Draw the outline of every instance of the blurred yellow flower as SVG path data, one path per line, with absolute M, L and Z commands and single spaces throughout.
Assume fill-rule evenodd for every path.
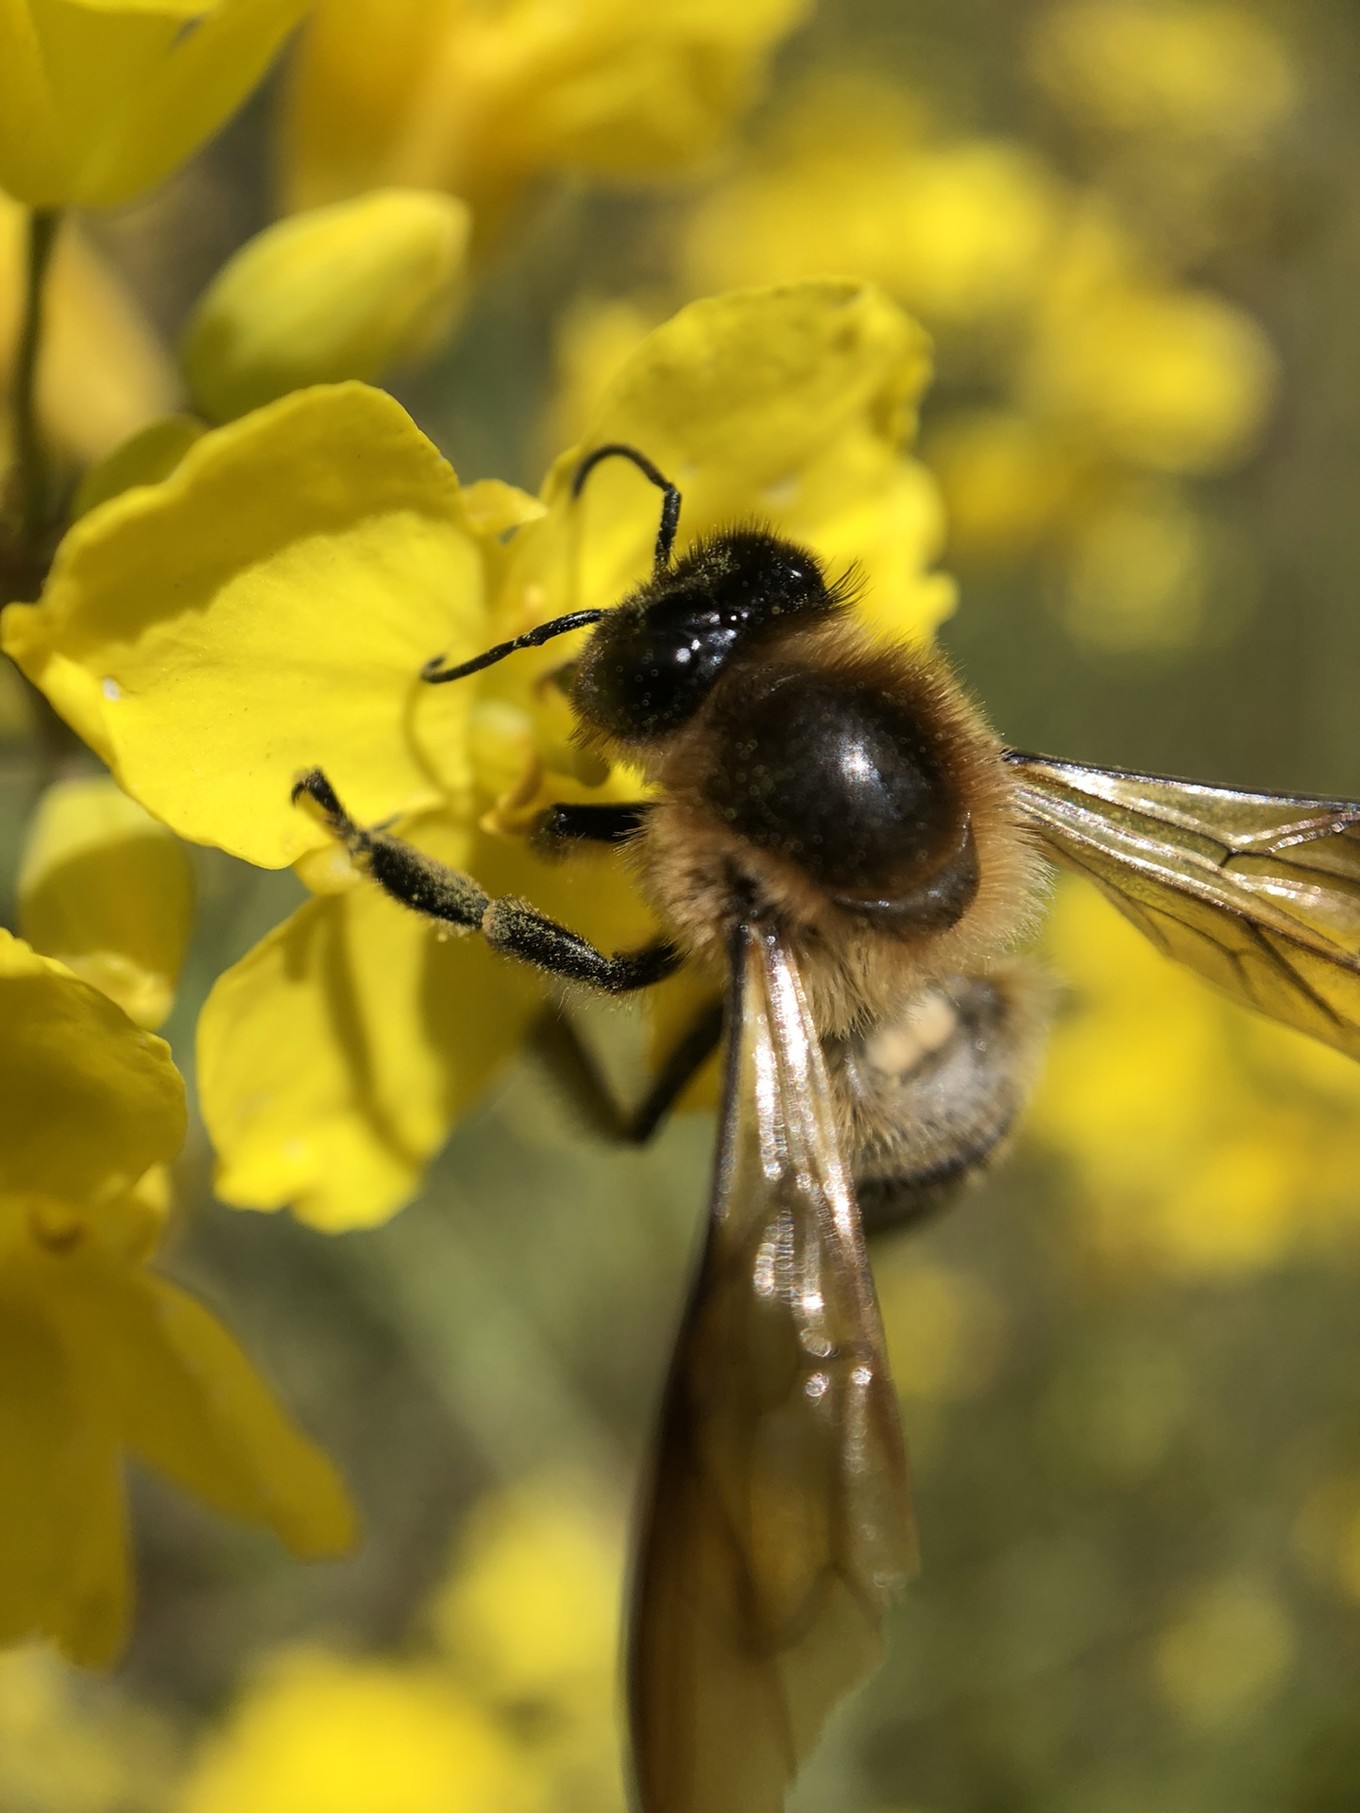
M 751 0 L 738 8 L 710 0 L 658 0 L 641 10 L 627 0 L 415 0 L 396 8 L 387 0 L 320 0 L 304 34 L 293 74 L 285 155 L 290 206 L 306 207 L 386 184 L 446 189 L 471 203 L 479 234 L 498 222 L 535 178 L 558 171 L 638 181 L 684 168 L 716 148 L 739 112 L 753 99 L 774 46 L 803 19 L 807 0 Z
M 20 929 L 28 942 L 116 1001 L 136 1024 L 154 1030 L 169 1013 L 192 925 L 193 879 L 182 845 L 106 776 L 59 781 L 44 792 L 29 827 L 18 879 Z
M 0 1415 L 0 1644 L 46 1634 L 78 1661 L 107 1662 L 123 1641 L 130 1599 L 121 1465 L 128 1450 L 221 1510 L 268 1525 L 301 1554 L 334 1554 L 352 1538 L 352 1513 L 326 1460 L 287 1420 L 222 1326 L 187 1294 L 146 1268 L 164 1212 L 164 1183 L 157 1173 L 183 1140 L 184 1090 L 165 1046 L 89 985 L 0 931 L 0 1347 L 7 1384 Z
M 1360 1474 L 1348 1471 L 1323 1480 L 1309 1492 L 1299 1511 L 1293 1531 L 1294 1546 L 1314 1577 L 1329 1590 L 1339 1586 L 1347 1599 L 1360 1605 Z
M 1229 1576 L 1199 1584 L 1157 1637 L 1153 1658 L 1154 1678 L 1162 1696 L 1188 1726 L 1210 1727 L 1245 1718 L 1281 1684 L 1295 1656 L 1293 1626 L 1281 1601 L 1263 1583 L 1244 1576 Z
M 527 1479 L 480 1502 L 460 1540 L 455 1569 L 433 1607 L 434 1631 L 459 1679 L 519 1733 L 522 1752 L 543 1778 L 554 1813 L 604 1813 L 624 1805 L 615 1701 L 627 1538 L 623 1507 L 609 1505 L 583 1482 L 561 1476 Z
M 180 355 L 194 401 L 208 418 L 225 421 L 307 385 L 355 378 L 374 381 L 395 364 L 414 362 L 432 353 L 452 329 L 462 292 L 469 221 L 467 206 L 452 197 L 421 190 L 383 190 L 290 217 L 267 228 L 238 251 L 199 298 L 184 334 Z
M 943 490 L 950 556 L 974 563 L 997 564 L 1028 558 L 1047 541 L 1058 524 L 1078 510 L 1076 499 L 1084 461 L 1062 432 L 1011 407 L 965 407 L 952 410 L 929 426 L 922 455 Z
M 984 1281 L 961 1269 L 922 1261 L 901 1242 L 876 1255 L 875 1279 L 897 1390 L 906 1398 L 952 1402 L 975 1396 L 992 1381 L 1004 1352 L 1006 1328 L 1004 1309 Z
M 814 85 L 786 106 L 786 122 L 766 147 L 724 181 L 691 213 L 680 250 L 684 280 L 698 292 L 735 285 L 843 273 L 878 282 L 942 335 L 1006 317 L 1029 300 L 1041 280 L 1062 215 L 1065 188 L 1034 152 L 1013 142 L 987 139 L 934 140 L 923 136 L 919 122 L 880 82 L 840 79 Z
M 1127 1279 L 1151 1270 L 1212 1280 L 1278 1264 L 1291 1253 L 1355 1239 L 1360 1223 L 1353 1173 L 1354 1136 L 1360 1120 L 1360 1078 L 1351 1062 L 1286 1029 L 1255 1018 L 1170 963 L 1085 884 L 1064 882 L 1058 890 L 1049 939 L 1056 969 L 1073 990 L 1070 1008 L 1059 1020 L 1029 1126 L 1068 1159 L 1079 1185 L 1072 1216 L 1074 1237 L 1115 1275 Z
M 277 1653 L 257 1672 L 223 1726 L 209 1733 L 180 1793 L 181 1813 L 381 1813 L 549 1813 L 534 1771 L 483 1706 L 434 1669 L 347 1658 L 310 1648 Z
M 679 238 L 678 271 L 682 284 L 699 288 L 837 270 L 870 277 L 915 311 L 936 340 L 944 391 L 927 420 L 926 456 L 944 489 L 952 556 L 964 565 L 1002 567 L 1043 559 L 1057 579 L 1052 593 L 1075 631 L 1104 646 L 1173 648 L 1195 639 L 1224 588 L 1214 539 L 1195 516 L 1192 495 L 1161 489 L 1157 508 L 1127 503 L 1145 478 L 1187 480 L 1230 469 L 1255 453 L 1274 405 L 1279 362 L 1258 324 L 1223 298 L 1181 282 L 1161 249 L 1133 230 L 1105 191 L 1077 188 L 1026 143 L 994 138 L 946 136 L 913 97 L 882 78 L 819 76 L 785 104 L 753 155 L 693 206 Z M 1118 598 L 1106 600 L 1103 583 L 1113 563 L 1122 566 Z M 593 344 L 575 326 L 567 350 Z
M 434 1633 L 448 1655 L 488 1699 L 508 1706 L 544 1702 L 578 1717 L 595 1715 L 612 1727 L 612 1689 L 620 1624 L 627 1525 L 620 1510 L 608 1510 L 580 1482 L 554 1477 L 530 1479 L 481 1502 L 461 1535 L 455 1570 L 432 1607 Z
M 10 0 L 0 11 L 0 66 L 5 72 L 5 102 L 0 112 L 0 188 L 31 207 L 105 206 L 126 200 L 166 176 L 231 115 L 259 79 L 308 0 Z
M 176 1761 L 174 1740 L 164 1721 L 149 1709 L 103 1691 L 95 1701 L 88 1677 L 79 1677 L 47 1650 L 32 1646 L 0 1655 L 0 1805 L 24 1813 L 122 1813 L 169 1804 Z
M 1189 647 L 1202 637 L 1219 561 L 1213 532 L 1180 487 L 1146 480 L 1118 486 L 1100 503 L 1093 502 L 1069 530 L 1068 557 L 1059 595 L 1063 616 L 1074 636 L 1089 646 L 1120 655 L 1140 650 L 1175 650 Z
M 1064 0 L 1039 13 L 1031 36 L 1031 63 L 1037 77 L 1055 100 L 1079 122 L 1109 133 L 1195 144 L 1202 154 L 1206 147 L 1242 148 L 1255 143 L 1281 124 L 1298 100 L 1298 78 L 1286 46 L 1258 9 L 1219 0 Z
M 549 459 L 560 446 L 575 444 L 585 433 L 599 396 L 610 385 L 645 338 L 665 318 L 666 308 L 636 295 L 604 298 L 580 298 L 559 312 L 554 329 L 554 385 L 542 427 L 542 443 Z
M 179 388 L 170 359 L 126 289 L 73 223 L 68 223 L 59 237 L 50 268 L 45 295 L 44 351 L 37 378 L 37 400 L 40 417 L 58 453 L 77 466 L 90 463 L 176 404 Z M 26 211 L 0 193 L 0 393 L 8 389 L 19 332 L 26 259 Z
M 1171 474 L 1202 475 L 1239 464 L 1256 446 L 1274 400 L 1278 362 L 1262 330 L 1241 311 L 1206 292 L 1162 286 L 1138 277 L 1101 279 L 1093 272 L 1068 270 L 1044 295 L 1034 321 L 1034 335 L 1021 363 L 1020 394 L 1034 413 L 1056 419 L 1121 461 Z
M 356 879 L 322 827 L 289 801 L 299 771 L 322 765 L 361 822 L 397 819 L 421 847 L 476 873 L 490 890 L 529 898 L 608 949 L 643 941 L 652 925 L 616 855 L 605 852 L 562 865 L 542 862 L 524 837 L 535 808 L 560 798 L 637 796 L 637 779 L 605 771 L 573 744 L 567 701 L 540 681 L 567 658 L 557 643 L 453 688 L 421 685 L 420 666 L 441 649 L 457 659 L 570 608 L 612 605 L 649 570 L 657 520 L 656 497 L 633 469 L 607 464 L 576 501 L 570 483 L 585 448 L 618 440 L 643 448 L 685 491 L 680 545 L 739 516 L 763 516 L 817 549 L 835 571 L 857 561 L 866 579 L 862 609 L 897 635 L 928 635 L 953 602 L 949 582 L 929 569 L 940 539 L 938 504 L 925 472 L 904 454 L 929 366 L 923 335 L 887 297 L 864 285 L 829 281 L 696 303 L 642 341 L 604 390 L 581 443 L 556 461 L 537 501 L 496 483 L 465 488 L 392 399 L 356 384 L 298 392 L 199 439 L 164 483 L 127 490 L 82 518 L 63 540 L 41 603 L 5 612 L 3 645 L 150 812 L 179 833 L 271 867 L 296 861 L 318 895 L 218 982 L 199 1025 L 203 1112 L 219 1154 L 219 1191 L 242 1206 L 293 1204 L 331 1229 L 384 1218 L 415 1192 L 425 1162 L 518 1042 L 546 992 L 538 974 L 493 959 L 477 938 L 445 938 Z

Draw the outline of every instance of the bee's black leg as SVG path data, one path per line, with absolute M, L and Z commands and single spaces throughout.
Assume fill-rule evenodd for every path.
M 353 858 L 392 899 L 424 915 L 466 929 L 480 929 L 492 947 L 555 975 L 616 994 L 651 986 L 681 966 L 681 956 L 670 943 L 660 940 L 634 951 L 605 954 L 563 926 L 513 899 L 494 900 L 470 877 L 443 864 L 386 833 L 362 829 L 349 817 L 324 773 L 312 769 L 293 788 L 293 801 L 305 796 L 320 809 L 331 832 L 344 843 Z
M 561 854 L 565 846 L 575 843 L 619 844 L 628 841 L 639 831 L 651 807 L 647 802 L 630 803 L 559 803 L 549 807 L 539 816 L 533 831 L 534 845 L 545 855 Z
M 654 985 L 681 968 L 681 955 L 671 943 L 661 939 L 635 950 L 605 954 L 584 939 L 516 899 L 499 899 L 490 903 L 481 922 L 483 934 L 492 948 L 530 963 L 564 979 L 579 982 L 611 994 L 629 993 Z
M 597 1134 L 634 1145 L 648 1142 L 692 1078 L 716 1048 L 723 1030 L 723 1003 L 717 998 L 707 1004 L 667 1055 L 642 1101 L 629 1111 L 618 1103 L 598 1064 L 569 1017 L 556 1011 L 544 1017 L 534 1032 L 535 1049 L 582 1118 Z

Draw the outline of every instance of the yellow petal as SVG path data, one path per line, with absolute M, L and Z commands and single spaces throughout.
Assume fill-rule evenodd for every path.
M 857 560 L 864 570 L 870 606 L 898 633 L 927 634 L 953 603 L 949 584 L 928 571 L 943 530 L 933 484 L 922 468 L 902 455 L 929 372 L 929 342 L 911 318 L 875 287 L 844 280 L 817 280 L 776 288 L 738 292 L 692 304 L 644 339 L 609 385 L 580 443 L 557 462 L 544 489 L 552 521 L 523 533 L 521 583 L 564 587 L 563 573 L 580 572 L 571 603 L 608 606 L 648 570 L 660 503 L 653 488 L 624 461 L 606 462 L 592 475 L 579 501 L 569 498 L 572 478 L 582 453 L 605 442 L 621 441 L 644 451 L 682 490 L 681 543 L 741 518 L 760 518 L 807 542 L 834 567 Z
M 164 1042 L 134 1025 L 121 1010 L 98 991 L 0 929 L 0 1191 L 37 1192 L 78 1202 L 132 1186 L 152 1165 L 172 1157 L 182 1142 L 186 1119 L 183 1085 Z
M 207 431 L 204 424 L 192 416 L 176 414 L 156 420 L 117 446 L 83 475 L 73 502 L 72 518 L 79 517 L 135 485 L 156 484 L 169 477 L 191 446 Z
M 129 1592 L 118 1464 L 111 1428 L 87 1393 L 60 1337 L 40 1310 L 9 1290 L 0 1290 L 0 1375 L 8 1382 L 0 1397 L 0 1646 L 39 1634 L 51 1637 L 77 1662 L 108 1663 L 121 1646 L 126 1628 Z
M 92 0 L 0 0 L 0 65 L 6 72 L 5 106 L 0 112 L 0 186 L 25 203 L 44 208 L 65 205 L 103 206 L 126 199 L 165 176 L 223 123 L 256 84 L 282 40 L 305 8 L 305 0 Z
M 99 1266 L 71 1267 L 48 1306 L 68 1348 L 97 1370 L 117 1437 L 143 1460 L 221 1512 L 271 1527 L 293 1551 L 308 1557 L 335 1555 L 355 1539 L 355 1515 L 344 1489 L 325 1455 L 297 1429 L 221 1323 L 186 1292 L 152 1273 Z
M 105 776 L 58 782 L 45 791 L 30 827 L 18 882 L 21 931 L 33 947 L 57 959 L 113 1000 L 142 1027 L 156 1028 L 169 1012 L 192 926 L 193 878 L 183 846 Z
M 191 316 L 181 348 L 182 362 L 198 407 L 215 420 L 227 420 L 308 384 L 379 378 L 391 365 L 430 356 L 452 330 L 461 296 L 470 217 L 465 203 L 428 190 L 382 190 L 280 221 L 261 232 L 230 260 L 204 293 Z
M 1064 198 L 1061 185 L 1041 157 L 1014 142 L 975 138 L 929 143 L 898 84 L 861 75 L 850 82 L 838 74 L 808 82 L 784 106 L 762 152 L 744 162 L 697 207 L 683 229 L 682 258 L 688 279 L 700 293 L 754 282 L 787 281 L 831 271 L 850 271 L 880 284 L 934 328 L 968 329 L 1015 314 L 1045 277 Z
M 288 120 L 288 179 L 293 205 L 309 205 L 386 182 L 446 188 L 471 201 L 480 225 L 509 207 L 529 179 L 542 172 L 567 169 L 636 179 L 683 167 L 713 149 L 756 93 L 773 46 L 807 13 L 806 0 L 751 0 L 737 7 L 710 0 L 657 0 L 641 9 L 626 0 L 530 0 L 529 4 L 489 7 L 467 0 L 396 6 L 389 0 L 322 0 L 308 21 L 297 61 Z
M 223 1725 L 213 1728 L 191 1767 L 178 1806 L 186 1813 L 385 1813 L 548 1813 L 538 1767 L 528 1744 L 498 1719 L 479 1693 L 430 1668 L 295 1649 L 272 1655 Z
M 422 686 L 418 669 L 440 648 L 470 654 L 485 645 L 481 555 L 461 513 L 457 478 L 392 398 L 357 384 L 303 391 L 203 437 L 164 483 L 130 490 L 83 518 L 65 537 L 40 604 L 11 606 L 2 619 L 4 648 L 107 761 L 126 790 L 185 838 L 217 844 L 263 866 L 283 866 L 327 840 L 316 821 L 289 803 L 293 782 L 309 766 L 325 766 L 356 816 L 366 822 L 437 805 L 458 779 L 468 698 L 464 688 Z M 421 746 L 439 747 L 446 766 L 436 777 Z
M 38 403 L 43 425 L 57 448 L 81 464 L 98 459 L 153 418 L 175 407 L 180 388 L 168 355 L 126 287 L 73 222 L 67 222 L 59 235 L 48 276 L 45 298 L 43 353 L 38 372 Z M 6 388 L 17 342 L 26 253 L 26 210 L 0 194 L 0 387 Z
M 1190 475 L 1212 473 L 1238 464 L 1256 447 L 1273 405 L 1278 379 L 1278 358 L 1261 328 L 1242 311 L 1207 292 L 1129 284 L 1053 308 L 1026 361 L 1021 382 L 1033 407 L 1081 430 L 1119 458 L 1168 473 Z
M 199 1086 L 203 1115 L 218 1155 L 217 1193 L 239 1207 L 274 1208 L 290 1202 L 302 1218 L 330 1231 L 382 1221 L 416 1193 L 425 1164 L 517 1045 L 543 991 L 534 973 L 494 956 L 474 934 L 441 940 L 430 923 L 391 902 L 370 884 L 309 902 L 217 981 L 198 1023 Z M 524 893 L 535 866 L 523 847 L 465 835 L 440 822 L 426 822 L 412 832 L 420 846 L 448 861 L 466 860 L 489 891 Z
M 1072 116 L 1106 131 L 1174 144 L 1192 141 L 1198 154 L 1219 158 L 1247 149 L 1280 126 L 1299 100 L 1302 80 L 1286 41 L 1254 10 L 1214 2 L 1166 7 L 1140 0 L 1066 0 L 1037 14 L 1029 56 L 1038 79 Z

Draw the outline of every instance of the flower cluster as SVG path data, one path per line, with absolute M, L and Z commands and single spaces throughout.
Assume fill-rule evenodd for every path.
M 637 799 L 643 782 L 578 743 L 562 682 L 577 645 L 562 639 L 444 688 L 420 681 L 431 656 L 456 662 L 572 609 L 608 607 L 648 572 L 659 502 L 632 465 L 607 462 L 573 495 L 582 455 L 610 441 L 641 448 L 683 491 L 679 543 L 754 517 L 815 548 L 877 635 L 930 639 L 956 606 L 943 555 L 1004 626 L 1004 660 L 1046 704 L 1088 651 L 1185 653 L 1227 633 L 1258 582 L 1218 494 L 1264 445 L 1283 369 L 1242 274 L 1288 222 L 1281 167 L 1311 97 L 1286 21 L 1222 0 L 1053 0 L 1011 16 L 1013 105 L 1003 116 L 827 51 L 806 0 L 402 0 L 15 0 L 0 25 L 0 687 L 0 839 L 13 842 L 12 932 L 0 930 L 0 1575 L 0 1801 L 51 1812 L 592 1812 L 623 1805 L 612 1710 L 625 1496 L 651 1376 L 637 1358 L 669 1311 L 690 1226 L 709 1136 L 684 1125 L 644 1165 L 645 1226 L 523 1063 L 564 1005 L 537 974 L 401 910 L 367 882 L 291 789 L 319 765 L 356 815 L 613 950 L 657 929 L 617 851 L 550 863 L 529 835 L 547 803 Z M 1259 1453 L 1235 1457 L 1248 1508 L 1201 1512 L 1250 1352 L 1211 1318 L 1356 1251 L 1354 1069 L 1180 976 L 1089 892 L 1060 887 L 1048 941 L 1063 990 L 1048 1069 L 1012 1183 L 874 1262 L 930 1533 L 930 1567 L 876 1714 L 901 1742 L 838 1740 L 836 1805 L 1203 1804 L 1207 1755 L 1286 1702 L 1328 1612 L 1360 1604 L 1360 1487 L 1354 1459 L 1291 1421 L 1307 1352 L 1241 1438 L 1288 1453 L 1267 1546 Z M 221 1630 L 181 1692 L 174 1639 L 152 1630 L 133 1687 L 63 1675 L 39 1645 L 107 1664 L 130 1632 L 128 1473 L 141 1465 L 311 1558 L 340 1554 L 357 1527 L 345 1486 L 185 1279 L 208 1276 L 267 1350 L 271 1318 L 293 1382 L 325 1374 L 327 1341 L 390 1396 L 426 1400 L 409 1453 L 373 1460 L 331 1423 L 378 1537 L 362 1559 Z M 486 1249 L 451 1209 L 443 1259 L 410 1213 L 453 1131 L 479 1182 L 508 1119 L 531 1157 L 533 1219 L 488 1192 Z M 206 217 L 222 180 L 261 231 L 211 242 L 218 268 L 183 309 L 157 293 L 136 253 L 181 206 Z M 596 1042 L 636 1070 L 668 1047 L 719 979 L 681 976 Z M 184 1599 L 199 1552 L 151 1495 L 152 1612 Z M 1189 1787 L 1143 1768 L 1155 1716 L 1184 1750 Z M 204 1211 L 208 1147 L 223 1204 L 292 1213 L 306 1228 Z M 492 1250 L 536 1298 L 543 1325 L 498 1303 Z M 563 1475 L 524 1469 L 541 1427 L 559 1415 Z M 238 151 L 210 141 L 274 68 Z M 794 75 L 740 135 L 786 40 Z M 1075 1720 L 1108 1734 L 1109 1757 L 1072 1761 Z M 1031 592 L 1065 627 L 1032 657 Z M 1054 1533 L 1054 1480 L 1080 1496 L 1073 1528 Z M 590 1208 L 591 1229 L 552 1225 L 559 1196 Z M 524 1412 L 553 1365 L 552 1411 Z M 505 1081 L 503 1120 L 473 1112 Z M 680 1103 L 712 1101 L 712 1065 Z
M 37 689 L 12 715 L 42 731 L 68 770 L 42 793 L 17 878 L 20 940 L 1 932 L 0 1341 L 6 1344 L 0 1640 L 45 1632 L 80 1659 L 108 1660 L 124 1640 L 128 1602 L 121 1456 L 132 1452 L 222 1510 L 271 1525 L 299 1553 L 333 1554 L 350 1542 L 354 1518 L 328 1462 L 294 1429 L 216 1319 L 149 1263 L 171 1204 L 170 1163 L 185 1133 L 184 1085 L 154 1029 L 168 1016 L 193 926 L 193 877 L 178 835 L 270 867 L 296 862 L 316 896 L 217 983 L 200 1021 L 199 1092 L 227 1201 L 297 1209 L 330 1229 L 381 1218 L 414 1193 L 426 1160 L 526 1031 L 541 993 L 471 944 L 443 946 L 346 875 L 322 833 L 288 802 L 300 766 L 328 761 L 367 817 L 398 817 L 424 845 L 511 893 L 560 892 L 523 837 L 536 796 L 609 785 L 570 751 L 562 709 L 532 670 L 461 697 L 420 687 L 419 666 L 438 646 L 469 651 L 556 608 L 564 585 L 604 597 L 632 568 L 648 532 L 635 506 L 612 537 L 568 505 L 561 463 L 539 499 L 493 480 L 466 487 L 374 378 L 429 357 L 452 334 L 467 291 L 468 250 L 530 180 L 568 169 L 648 178 L 711 150 L 756 88 L 767 51 L 800 17 L 789 3 L 727 16 L 663 7 L 646 37 L 618 7 L 409 8 L 397 17 L 295 0 L 30 0 L 0 20 L 0 354 L 11 388 L 0 510 L 5 649 Z M 663 440 L 671 398 L 657 365 L 685 343 L 693 369 L 716 354 L 735 370 L 775 322 L 765 366 L 728 405 L 732 420 L 771 404 L 781 379 L 809 410 L 831 406 L 829 445 L 769 463 L 762 424 L 694 497 L 695 526 L 725 509 L 728 488 L 789 487 L 790 513 L 846 551 L 855 543 L 832 464 L 842 443 L 861 451 L 889 508 L 915 483 L 922 504 L 881 549 L 887 583 L 922 572 L 935 532 L 928 491 L 897 444 L 926 370 L 920 335 L 887 301 L 848 285 L 682 325 L 601 410 L 621 434 Z M 228 260 L 188 315 L 173 360 L 67 210 L 120 204 L 166 178 L 236 110 L 306 14 L 295 70 L 288 185 L 319 203 L 269 226 Z M 617 877 L 608 889 L 578 882 L 568 910 L 606 939 L 643 915 Z M 688 396 L 661 458 L 693 458 L 704 400 Z M 453 103 L 458 141 L 416 148 L 410 120 Z M 948 603 L 943 583 L 921 581 L 923 626 Z M 669 83 L 676 104 L 664 120 L 651 101 Z M 350 145 L 343 173 L 334 168 L 335 126 Z

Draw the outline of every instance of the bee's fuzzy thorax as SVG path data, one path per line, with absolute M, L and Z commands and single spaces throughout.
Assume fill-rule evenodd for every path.
M 776 646 L 733 666 L 692 721 L 655 751 L 649 764 L 661 794 L 632 850 L 644 891 L 687 956 L 717 964 L 732 924 L 756 910 L 777 920 L 794 946 L 818 1023 L 828 1033 L 850 1031 L 884 1001 L 899 999 L 937 976 L 974 970 L 1012 947 L 1031 923 L 1040 893 L 1041 863 L 1017 822 L 1001 745 L 938 656 L 907 647 L 870 642 L 848 616 L 795 629 Z M 920 743 L 946 779 L 962 823 L 970 829 L 976 856 L 976 890 L 952 923 L 937 927 L 877 921 L 835 895 L 801 860 L 751 840 L 720 804 L 747 696 L 766 697 L 784 675 L 805 686 L 809 676 L 824 676 L 864 697 L 883 696 L 919 728 Z M 806 738 L 820 734 L 811 722 Z

